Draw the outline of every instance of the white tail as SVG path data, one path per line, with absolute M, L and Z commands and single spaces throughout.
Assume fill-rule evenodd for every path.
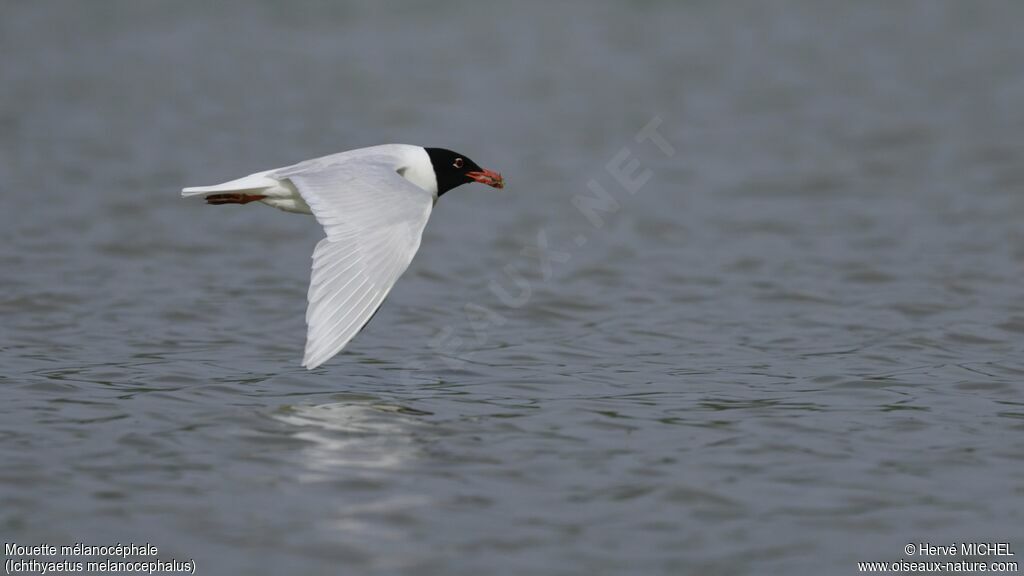
M 266 175 L 274 170 L 254 174 L 220 184 L 208 186 L 187 187 L 182 189 L 181 197 L 186 197 L 221 192 L 231 192 L 257 190 L 273 187 L 278 185 L 279 181 Z

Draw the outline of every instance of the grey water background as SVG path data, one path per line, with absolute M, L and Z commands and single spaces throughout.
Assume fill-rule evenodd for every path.
M 1024 550 L 1024 293 L 1024 69 L 1024 5 L 1015 2 L 553 3 L 334 4 L 335 3 L 7 2 L 0 5 L 0 539 L 21 544 L 151 542 L 162 559 L 196 559 L 199 574 L 849 574 L 860 560 L 899 560 L 907 542 L 1007 541 Z M 310 253 L 322 233 L 313 220 L 256 205 L 215 207 L 177 197 L 181 186 L 209 184 L 327 153 L 386 141 L 446 146 L 506 175 L 507 188 L 461 187 L 439 202 L 418 256 L 369 327 L 342 354 L 312 373 L 300 368 Z M 651 177 L 635 195 L 627 194 L 604 167 L 624 148 Z M 595 226 L 574 204 L 593 178 L 620 204 Z M 634 138 L 656 117 L 675 154 Z M 543 260 L 534 255 L 540 231 L 549 245 Z

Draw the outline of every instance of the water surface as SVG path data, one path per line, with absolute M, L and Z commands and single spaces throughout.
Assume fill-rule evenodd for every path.
M 856 560 L 899 560 L 906 542 L 1012 541 L 1019 548 L 1024 505 L 1024 362 L 1024 208 L 1022 7 L 1017 3 L 786 3 L 777 7 L 659 2 L 484 6 L 453 2 L 421 8 L 230 2 L 214 5 L 42 2 L 0 7 L 0 173 L 3 177 L 0 241 L 0 535 L 4 541 L 105 544 L 150 541 L 167 557 L 194 558 L 201 574 L 854 574 Z M 443 197 L 426 232 L 421 252 L 373 322 L 342 355 L 310 373 L 300 368 L 309 256 L 322 233 L 311 219 L 260 207 L 211 207 L 177 198 L 181 186 L 213 183 L 326 153 L 387 141 L 450 147 L 507 176 L 505 191 L 466 186 Z M 650 178 L 630 195 L 605 167 L 625 159 Z M 593 196 L 592 179 L 616 200 L 588 218 L 573 197 Z M 652 120 L 673 153 L 634 137 Z

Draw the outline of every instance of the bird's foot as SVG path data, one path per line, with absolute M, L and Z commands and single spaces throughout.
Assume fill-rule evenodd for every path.
M 250 202 L 262 200 L 267 197 L 265 195 L 237 193 L 227 193 L 225 194 L 214 194 L 206 196 L 206 200 L 208 204 L 218 205 L 225 204 L 246 204 Z

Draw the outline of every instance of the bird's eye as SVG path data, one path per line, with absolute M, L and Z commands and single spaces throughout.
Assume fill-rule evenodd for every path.
M 462 168 L 464 164 L 463 158 L 459 157 L 461 158 L 456 158 L 453 163 L 454 168 Z

